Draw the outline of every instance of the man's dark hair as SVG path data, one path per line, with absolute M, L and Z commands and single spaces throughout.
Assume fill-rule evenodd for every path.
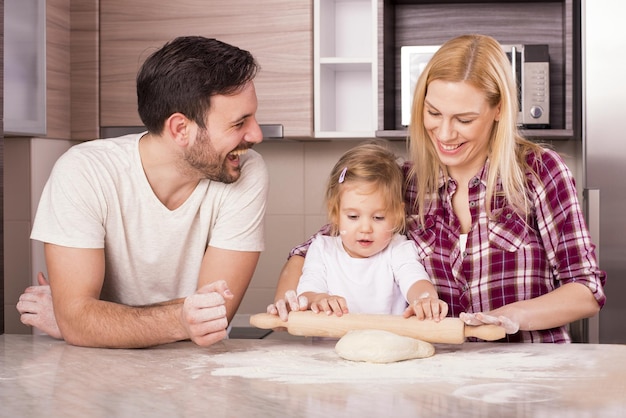
M 259 67 L 250 52 L 241 49 L 218 40 L 197 36 L 178 37 L 166 44 L 147 58 L 137 75 L 137 88 L 138 112 L 143 123 L 150 133 L 161 134 L 166 119 L 174 113 L 180 112 L 200 127 L 205 128 L 205 118 L 210 106 L 212 96 L 234 94 L 255 77 Z

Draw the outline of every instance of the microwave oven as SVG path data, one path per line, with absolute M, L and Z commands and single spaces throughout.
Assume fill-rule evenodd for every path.
M 518 96 L 518 126 L 525 128 L 547 128 L 550 124 L 550 70 L 548 45 L 501 45 L 510 61 L 516 84 Z M 441 46 L 401 46 L 401 124 L 406 127 L 410 123 L 413 94 L 417 80 L 432 56 Z

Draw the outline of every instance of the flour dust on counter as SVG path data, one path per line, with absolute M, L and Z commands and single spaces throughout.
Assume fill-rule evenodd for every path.
M 209 370 L 212 376 L 227 376 L 266 380 L 291 384 L 342 383 L 387 381 L 412 383 L 425 381 L 453 383 L 461 385 L 471 383 L 478 377 L 491 379 L 514 380 L 530 379 L 540 381 L 555 377 L 572 379 L 597 373 L 594 366 L 596 359 L 591 358 L 581 363 L 580 358 L 553 349 L 539 356 L 531 349 L 513 352 L 496 348 L 481 348 L 480 343 L 467 343 L 462 346 L 454 345 L 436 345 L 437 354 L 431 357 L 392 363 L 377 363 L 355 362 L 342 359 L 329 345 L 309 344 L 292 345 L 288 348 L 268 346 L 260 346 L 255 349 L 243 351 L 234 350 L 217 353 L 210 356 L 199 356 L 188 367 L 201 375 Z

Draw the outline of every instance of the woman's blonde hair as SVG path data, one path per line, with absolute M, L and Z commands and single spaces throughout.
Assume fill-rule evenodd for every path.
M 327 185 L 326 200 L 328 217 L 331 224 L 331 235 L 337 235 L 340 212 L 341 195 L 345 187 L 352 185 L 356 182 L 371 185 L 371 192 L 381 191 L 386 203 L 387 216 L 393 219 L 393 232 L 403 233 L 405 226 L 405 213 L 403 199 L 404 177 L 396 156 L 389 148 L 379 143 L 364 143 L 353 148 L 344 153 L 332 169 Z
M 417 194 L 413 210 L 420 215 L 420 220 L 423 225 L 427 201 L 436 198 L 439 176 L 442 171 L 447 178 L 447 169 L 441 162 L 424 126 L 424 102 L 428 87 L 435 80 L 450 82 L 466 82 L 484 93 L 487 101 L 491 107 L 500 106 L 499 121 L 494 121 L 489 142 L 489 170 L 487 184 L 486 204 L 488 216 L 491 216 L 492 201 L 495 196 L 498 179 L 501 183 L 502 193 L 511 207 L 526 220 L 530 212 L 530 204 L 527 192 L 526 173 L 533 171 L 526 161 L 526 156 L 530 153 L 542 154 L 542 147 L 525 139 L 519 134 L 517 126 L 518 104 L 515 81 L 513 77 L 509 61 L 500 44 L 490 36 L 473 34 L 456 37 L 445 43 L 432 57 L 419 78 L 415 90 L 411 113 L 412 118 L 409 130 L 409 151 L 413 163 L 409 175 L 409 180 L 414 181 Z

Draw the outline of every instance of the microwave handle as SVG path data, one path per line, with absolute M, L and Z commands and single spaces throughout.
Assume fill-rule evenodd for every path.
M 511 53 L 510 51 L 511 57 L 511 64 L 513 75 L 513 79 L 517 85 L 518 76 L 516 72 L 517 70 L 516 60 L 517 56 L 516 52 L 516 48 L 515 46 L 511 46 Z M 515 87 L 518 89 L 521 87 L 517 86 Z

